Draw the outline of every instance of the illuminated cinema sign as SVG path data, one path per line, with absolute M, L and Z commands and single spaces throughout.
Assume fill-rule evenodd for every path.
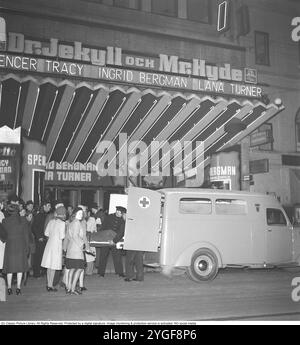
M 13 193 L 18 194 L 19 190 L 20 168 L 20 161 L 21 163 L 20 155 L 21 151 L 20 142 L 21 132 L 20 127 L 13 130 L 6 126 L 0 127 L 0 200 L 7 198 L 9 194 Z
M 46 169 L 45 182 L 48 186 L 52 184 L 59 185 L 71 184 L 74 185 L 83 185 L 98 186 L 100 180 L 96 171 L 96 166 L 91 163 L 84 164 L 80 163 L 73 163 L 73 164 L 65 162 L 61 163 L 52 161 L 46 164 Z
M 189 60 L 183 60 L 174 55 L 159 54 L 155 57 L 147 57 L 136 54 L 128 54 L 123 52 L 121 48 L 108 46 L 104 49 L 99 49 L 83 46 L 82 42 L 75 41 L 71 44 L 64 44 L 55 38 L 51 38 L 47 41 L 30 40 L 20 33 L 9 33 L 7 47 L 0 56 L 0 68 L 15 69 L 13 70 L 38 72 L 50 74 L 60 74 L 72 77 L 77 77 L 153 86 L 183 89 L 240 96 L 260 98 L 263 90 L 257 85 L 257 69 L 247 68 L 241 69 L 233 68 L 229 62 L 219 66 L 211 64 L 202 58 L 193 58 Z

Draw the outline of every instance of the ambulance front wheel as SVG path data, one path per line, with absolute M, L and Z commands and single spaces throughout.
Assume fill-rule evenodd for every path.
M 191 265 L 187 269 L 187 273 L 188 277 L 194 281 L 198 282 L 207 281 L 213 280 L 216 276 L 218 272 L 218 260 L 215 254 L 211 250 L 206 248 L 202 248 L 197 250 L 193 255 L 191 259 Z

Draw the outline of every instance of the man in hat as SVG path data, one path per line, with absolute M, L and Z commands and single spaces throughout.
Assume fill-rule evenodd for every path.
M 32 226 L 32 231 L 34 235 L 36 250 L 33 257 L 33 276 L 37 278 L 41 276 L 41 270 L 42 272 L 41 263 L 46 243 L 46 238 L 44 234 L 45 225 L 46 219 L 49 214 L 51 209 L 51 205 L 49 201 L 43 201 L 41 210 L 34 218 Z
M 100 257 L 98 270 L 98 274 L 100 277 L 104 277 L 108 258 L 109 254 L 111 250 L 115 271 L 120 277 L 125 277 L 124 272 L 123 263 L 121 254 L 121 250 L 117 249 L 114 244 L 119 241 L 114 239 L 111 244 L 114 246 L 102 247 L 100 251 Z M 109 214 L 106 218 L 102 225 L 102 230 L 113 230 L 116 234 L 116 239 L 123 237 L 124 233 L 124 220 L 121 214 L 126 213 L 126 209 L 121 206 L 117 206 L 115 214 Z
M 90 251 L 89 244 L 87 237 L 87 214 L 88 214 L 86 205 L 79 205 L 77 206 L 83 210 L 83 218 L 81 221 L 81 223 L 83 231 L 83 238 L 85 245 L 85 250 Z M 84 286 L 84 275 L 85 271 L 83 270 L 82 270 L 79 277 L 79 287 L 81 291 L 84 291 L 88 289 Z
M 47 215 L 45 223 L 44 230 L 45 230 L 47 225 L 49 221 L 55 218 L 55 210 L 62 206 L 64 207 L 64 205 L 61 201 L 57 200 L 55 200 L 53 204 L 54 205 L 54 209 L 51 208 L 49 213 Z
M 102 230 L 102 225 L 103 224 L 106 217 L 106 215 L 103 210 L 102 208 L 99 208 L 97 203 L 93 202 L 90 206 L 91 212 L 92 217 L 95 218 L 97 232 Z M 100 249 L 98 246 L 96 249 L 96 256 L 95 263 L 95 267 L 99 267 Z
M 124 279 L 126 282 L 135 281 L 143 281 L 144 279 L 144 269 L 143 260 L 144 252 L 135 250 L 126 250 L 125 263 L 125 270 L 126 278 Z M 115 236 L 114 241 L 118 242 L 123 238 L 125 230 L 125 222 L 124 224 L 123 237 L 116 237 Z M 124 222 L 126 219 L 126 217 L 124 217 Z

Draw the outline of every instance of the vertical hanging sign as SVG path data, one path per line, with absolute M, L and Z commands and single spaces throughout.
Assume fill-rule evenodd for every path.
M 0 51 L 5 51 L 6 49 L 7 36 L 6 33 L 6 23 L 4 18 L 0 17 Z
M 14 130 L 13 130 L 6 126 L 0 127 L 0 200 L 7 199 L 8 195 L 13 194 L 19 194 L 19 184 L 20 162 L 20 141 L 21 129 L 20 127 Z
M 43 194 L 45 174 L 46 166 L 46 149 L 45 145 L 35 140 L 33 140 L 23 137 L 22 139 L 23 147 L 22 158 L 23 156 L 22 172 L 21 183 L 22 191 L 21 196 L 23 200 L 32 200 L 36 203 L 40 203 L 43 198 Z

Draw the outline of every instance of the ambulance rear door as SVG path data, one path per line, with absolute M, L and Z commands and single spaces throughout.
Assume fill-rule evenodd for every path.
M 158 251 L 160 236 L 160 223 L 161 201 L 161 193 L 147 189 L 133 187 L 129 187 L 128 192 L 127 214 L 124 239 L 124 250 L 134 250 L 154 252 Z

